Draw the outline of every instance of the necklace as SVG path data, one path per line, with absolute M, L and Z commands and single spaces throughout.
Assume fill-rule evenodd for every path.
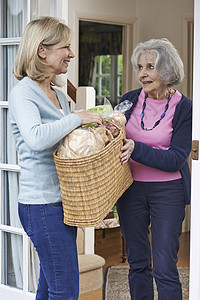
M 165 107 L 164 111 L 161 115 L 159 121 L 158 119 L 152 127 L 146 127 L 145 129 L 144 124 L 144 120 L 143 122 L 144 115 L 144 111 L 146 107 L 146 100 L 148 96 L 148 94 L 145 94 L 145 98 L 143 103 L 143 107 L 141 115 L 141 128 L 144 130 L 151 130 L 155 128 L 160 122 L 164 117 L 167 110 L 169 106 L 169 102 L 171 98 L 171 94 L 169 91 L 169 97 L 168 95 L 167 103 Z

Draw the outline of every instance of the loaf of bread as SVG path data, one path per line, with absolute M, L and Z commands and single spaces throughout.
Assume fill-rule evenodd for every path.
M 101 136 L 106 146 L 113 138 L 110 132 L 105 128 L 107 127 L 101 126 L 95 126 L 91 128 L 94 130 L 95 130 L 95 132 L 99 133 Z
M 83 129 L 84 128 L 79 128 L 74 130 L 71 133 L 65 137 L 62 142 L 58 149 L 57 154 L 60 157 L 66 158 L 70 158 L 83 157 L 84 156 L 93 154 L 105 147 L 105 143 L 103 139 L 99 133 L 95 131 L 91 128 Z
M 58 156 L 64 158 L 76 158 L 85 156 L 93 154 L 97 152 L 103 148 L 111 142 L 115 138 L 119 135 L 121 128 L 125 126 L 126 119 L 124 115 L 118 112 L 113 112 L 111 116 L 104 119 L 102 125 L 95 124 L 91 127 L 81 127 L 74 130 L 68 135 L 64 138 L 62 142 L 58 148 L 57 153 Z

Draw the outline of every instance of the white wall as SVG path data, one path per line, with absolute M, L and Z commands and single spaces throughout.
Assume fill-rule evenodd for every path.
M 136 4 L 134 0 L 122 0 L 124 1 L 118 0 L 100 0 L 102 1 L 96 0 L 69 0 L 69 11 L 73 10 L 77 10 L 82 11 L 87 13 L 88 12 L 96 14 L 98 13 L 100 14 L 115 15 L 128 17 L 132 17 L 134 15 L 135 11 L 135 6 Z
M 139 41 L 144 41 L 153 38 L 167 38 L 174 44 L 181 56 L 183 60 L 186 70 L 187 66 L 187 50 L 184 48 L 187 47 L 186 40 L 187 42 L 187 33 L 184 31 L 187 30 L 187 25 L 184 25 L 184 19 L 192 19 L 194 12 L 194 0 L 167 0 L 151 0 L 153 1 L 145 0 L 136 0 L 136 13 L 138 20 L 138 33 Z M 185 80 L 183 81 L 182 85 L 177 88 L 181 91 L 186 94 L 187 88 L 187 76 L 185 76 Z
M 139 37 L 140 41 L 143 41 L 152 38 L 160 38 L 164 37 L 169 39 L 176 47 L 181 52 L 181 18 L 188 16 L 193 16 L 193 0 L 150 0 L 137 0 L 136 9 L 136 13 L 138 20 Z
M 69 16 L 68 23 L 69 27 L 73 30 L 74 34 L 74 38 L 72 42 L 72 51 L 73 49 L 77 57 L 71 62 L 70 69 L 68 73 L 68 78 L 77 86 L 78 79 L 77 75 L 78 71 L 78 33 L 79 35 L 78 28 L 77 17 L 81 17 L 81 19 L 88 18 L 99 20 L 113 21 L 117 23 L 119 22 L 132 23 L 136 16 L 136 2 L 133 0 L 100 0 L 102 1 L 96 0 L 69 0 Z
M 81 18 L 91 16 L 92 19 L 121 21 L 126 20 L 131 23 L 137 18 L 138 22 L 136 34 L 136 41 L 143 41 L 152 38 L 157 38 L 166 37 L 173 43 L 181 55 L 182 53 L 182 37 L 181 39 L 182 31 L 182 17 L 193 17 L 193 0 L 149 0 L 92 0 L 68 0 L 69 6 L 69 13 L 68 24 L 74 32 L 74 38 L 72 42 L 72 47 L 77 57 L 72 62 L 68 73 L 68 77 L 76 86 L 78 79 L 78 29 L 77 16 L 81 16 Z

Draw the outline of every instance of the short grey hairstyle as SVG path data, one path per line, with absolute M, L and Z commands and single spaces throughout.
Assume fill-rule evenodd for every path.
M 131 59 L 131 61 L 135 69 L 137 76 L 138 70 L 138 62 L 141 54 L 145 52 L 156 53 L 155 69 L 165 84 L 170 87 L 175 86 L 182 82 L 184 75 L 184 68 L 183 63 L 178 52 L 172 43 L 166 38 L 160 39 L 151 39 L 147 41 L 139 43 L 134 50 Z

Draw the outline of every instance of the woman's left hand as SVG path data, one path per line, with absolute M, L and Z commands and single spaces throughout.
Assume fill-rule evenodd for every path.
M 128 161 L 134 149 L 135 145 L 134 141 L 131 139 L 124 139 L 124 143 L 122 147 L 121 148 L 122 154 L 120 156 L 121 163 L 124 164 Z

